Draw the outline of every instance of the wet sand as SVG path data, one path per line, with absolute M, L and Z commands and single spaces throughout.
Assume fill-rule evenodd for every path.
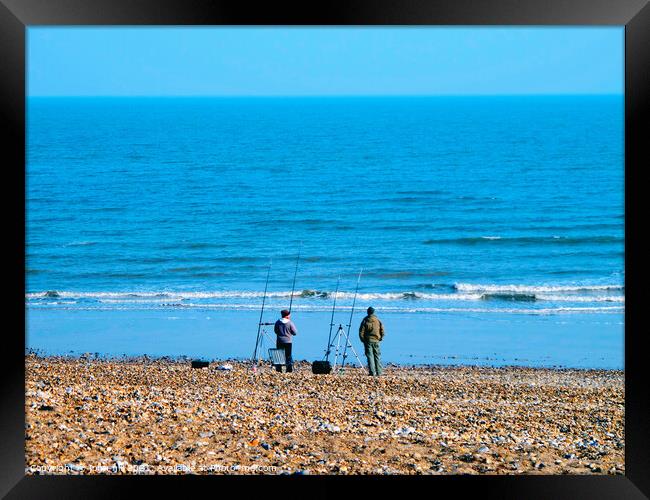
M 401 474 L 624 474 L 624 376 L 622 371 L 525 368 L 445 367 L 386 367 L 383 377 L 372 378 L 359 368 L 347 368 L 343 374 L 313 375 L 308 362 L 299 362 L 293 374 L 275 373 L 267 363 L 254 375 L 248 363 L 234 361 L 212 362 L 207 369 L 190 369 L 189 361 L 145 358 L 118 360 L 26 356 L 26 474 L 35 474 Z M 232 370 L 218 370 L 225 362 L 232 366 Z

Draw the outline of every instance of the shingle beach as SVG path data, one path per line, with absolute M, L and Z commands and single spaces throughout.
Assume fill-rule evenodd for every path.
M 254 374 L 249 363 L 238 361 L 211 362 L 209 368 L 192 369 L 188 360 L 154 359 L 107 360 L 91 358 L 41 357 L 31 354 L 26 357 L 26 408 L 25 440 L 27 474 L 529 474 L 624 474 L 624 373 L 617 371 L 527 368 L 441 367 L 411 367 L 388 365 L 382 377 L 372 378 L 359 368 L 346 368 L 343 374 L 313 375 L 308 362 L 297 362 L 294 373 L 275 373 L 267 363 Z

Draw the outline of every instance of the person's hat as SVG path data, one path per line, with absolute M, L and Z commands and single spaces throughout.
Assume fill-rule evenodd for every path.
M 285 309 L 281 311 L 281 315 L 282 317 L 286 317 L 289 316 L 290 312 L 289 310 Z
M 367 312 L 368 315 L 370 315 L 374 313 L 375 311 L 376 310 L 372 307 L 368 307 Z

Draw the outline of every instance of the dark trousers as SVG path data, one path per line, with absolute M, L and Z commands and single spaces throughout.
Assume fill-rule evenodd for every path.
M 365 354 L 368 361 L 368 366 L 369 374 L 374 376 L 378 376 L 382 374 L 383 370 L 380 358 L 380 347 L 379 342 L 364 342 Z
M 284 349 L 285 353 L 286 365 L 286 372 L 292 372 L 293 370 L 292 347 L 292 343 L 285 343 L 278 340 L 276 342 L 276 348 L 280 349 Z M 276 371 L 282 372 L 282 366 L 280 365 L 275 365 Z

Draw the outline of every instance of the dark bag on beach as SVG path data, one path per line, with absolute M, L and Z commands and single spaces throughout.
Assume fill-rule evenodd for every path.
M 331 369 L 331 365 L 329 361 L 314 361 L 312 364 L 312 372 L 315 374 L 327 374 L 331 373 L 332 367 Z

